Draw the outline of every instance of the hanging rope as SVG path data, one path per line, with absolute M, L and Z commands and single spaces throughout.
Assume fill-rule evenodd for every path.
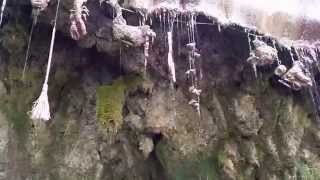
M 60 4 L 60 0 L 58 0 L 54 22 L 51 41 L 50 46 L 48 61 L 46 73 L 44 82 L 41 93 L 39 97 L 34 103 L 32 109 L 30 113 L 30 118 L 34 120 L 38 120 L 38 119 L 42 120 L 47 121 L 50 119 L 50 110 L 47 92 L 48 92 L 48 81 L 50 72 L 52 57 L 54 45 L 55 36 L 56 32 L 56 25 L 58 17 L 59 8 Z
M 34 29 L 35 25 L 36 27 L 38 16 L 40 13 L 40 8 L 36 8 L 34 13 L 33 16 L 33 21 L 29 37 L 28 42 L 26 54 L 25 59 L 24 66 L 22 74 L 22 80 L 24 80 L 25 76 L 26 69 L 27 67 L 28 61 L 30 50 L 31 43 Z
M 6 1 L 8 0 L 3 0 L 1 8 L 0 22 L 0 26 L 2 23 L 4 11 L 6 5 Z

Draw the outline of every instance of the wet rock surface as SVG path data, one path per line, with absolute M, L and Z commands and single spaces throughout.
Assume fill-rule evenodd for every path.
M 190 105 L 189 80 L 185 72 L 188 70 L 188 51 L 185 45 L 189 43 L 186 23 L 175 23 L 173 31 L 173 58 L 175 62 L 177 83 L 173 85 L 170 83 L 167 59 L 166 23 L 160 22 L 158 17 L 153 17 L 153 24 L 149 27 L 157 34 L 150 48 L 146 71 L 144 65 L 143 41 L 134 47 L 128 46 L 113 38 L 113 23 L 112 8 L 107 4 L 100 5 L 98 1 L 88 1 L 87 6 L 91 13 L 86 23 L 88 34 L 77 42 L 71 39 L 68 30 L 70 1 L 64 1 L 58 23 L 59 27 L 53 58 L 53 65 L 49 87 L 49 98 L 53 119 L 46 123 L 33 121 L 28 118 L 27 113 L 40 90 L 46 65 L 51 28 L 51 20 L 56 2 L 52 0 L 47 10 L 40 17 L 31 46 L 31 54 L 25 80 L 21 81 L 26 37 L 31 22 L 28 17 L 31 11 L 31 5 L 9 7 L 6 22 L 1 30 L 2 37 L 0 53 L 0 111 L 0 179 L 13 180 L 35 179 L 70 180 L 86 179 L 95 180 L 152 180 L 237 179 L 268 179 L 301 178 L 312 174 L 315 178 L 319 177 L 320 159 L 320 139 L 318 121 L 307 87 L 295 92 L 282 85 L 274 74 L 275 64 L 257 67 L 258 77 L 256 78 L 251 65 L 247 61 L 249 50 L 247 29 L 236 25 L 221 26 L 212 22 L 210 18 L 201 14 L 197 15 L 197 22 L 207 22 L 196 25 L 196 44 L 200 54 L 202 79 L 198 81 L 202 92 L 200 98 L 201 115 Z M 97 115 L 97 89 L 102 86 L 107 86 L 111 94 L 120 95 L 105 103 L 105 107 L 100 107 L 108 118 L 108 124 L 102 124 Z M 292 66 L 288 49 L 276 42 L 279 60 L 288 67 Z M 135 27 L 139 25 L 139 17 L 136 12 L 123 12 L 128 25 Z M 109 131 L 116 123 L 121 124 L 116 131 Z M 263 41 L 270 45 L 270 37 L 263 36 Z M 114 85 L 119 85 L 121 91 L 112 92 Z M 126 78 L 137 73 L 141 78 Z M 13 14 L 14 10 L 21 14 Z

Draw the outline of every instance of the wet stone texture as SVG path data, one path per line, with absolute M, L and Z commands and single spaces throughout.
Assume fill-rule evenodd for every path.
M 275 64 L 258 67 L 256 78 L 251 64 L 246 61 L 249 56 L 249 51 L 247 31 L 259 33 L 237 25 L 219 25 L 212 22 L 212 18 L 199 14 L 195 15 L 198 23 L 195 32 L 196 47 L 201 55 L 200 62 L 196 64 L 198 76 L 197 82 L 202 92 L 200 98 L 200 116 L 195 108 L 188 104 L 192 97 L 189 88 L 192 84 L 185 72 L 189 69 L 187 43 L 190 43 L 187 28 L 190 15 L 181 16 L 182 23 L 173 22 L 173 58 L 175 62 L 177 83 L 170 82 L 167 61 L 168 47 L 166 37 L 169 26 L 155 15 L 150 17 L 154 22 L 149 27 L 157 34 L 150 46 L 146 69 L 143 42 L 133 48 L 113 37 L 113 9 L 111 5 L 89 0 L 87 4 L 90 13 L 87 22 L 88 35 L 78 41 L 72 40 L 68 32 L 68 10 L 72 1 L 64 1 L 59 19 L 48 92 L 52 116 L 50 122 L 31 121 L 27 115 L 33 102 L 38 95 L 43 81 L 51 32 L 51 20 L 56 2 L 52 0 L 47 10 L 41 16 L 33 37 L 30 56 L 25 80 L 21 80 L 27 38 L 31 22 L 29 18 L 31 5 L 9 6 L 1 32 L 0 65 L 0 180 L 80 180 L 193 180 L 197 179 L 270 180 L 320 178 L 320 129 L 308 90 L 304 88 L 299 91 L 293 91 L 279 83 L 273 74 Z M 129 26 L 138 26 L 140 17 L 137 12 L 124 11 L 123 16 Z M 277 43 L 279 59 L 286 65 L 292 65 L 287 49 Z M 102 87 L 107 87 L 106 93 L 99 94 L 95 91 Z M 262 37 L 266 44 L 270 44 L 270 37 Z M 101 108 L 102 116 L 95 110 Z M 112 100 L 104 99 L 112 94 Z M 96 117 L 107 117 L 103 121 Z

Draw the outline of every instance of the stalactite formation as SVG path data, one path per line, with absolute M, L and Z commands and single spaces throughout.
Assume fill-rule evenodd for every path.
M 207 1 L 191 0 L 102 0 L 98 1 L 76 0 L 53 0 L 31 0 L 33 21 L 29 40 L 27 34 L 31 7 L 29 1 L 21 7 L 6 6 L 6 20 L 2 27 L 0 43 L 0 179 L 68 179 L 73 180 L 84 179 L 158 180 L 177 179 L 185 180 L 246 179 L 299 179 L 312 175 L 314 179 L 319 180 L 320 105 L 320 42 L 288 40 L 270 35 L 236 21 L 232 23 L 208 13 Z M 29 57 L 31 66 L 21 82 L 20 75 L 25 47 L 26 51 L 23 75 L 26 72 Z M 235 17 L 233 10 L 238 7 L 224 8 L 231 20 L 242 19 L 242 14 Z M 254 26 L 260 15 L 253 13 L 251 17 Z M 255 5 L 255 1 L 238 0 L 236 6 L 244 2 Z M 297 30 L 282 23 L 288 31 L 285 35 Z M 310 30 L 317 31 L 320 21 Z M 42 70 L 48 60 L 45 76 Z M 236 0 L 223 0 L 223 5 Z M 219 4 L 220 0 L 208 1 Z M 26 114 L 33 102 L 32 110 Z M 209 11 L 215 14 L 219 9 Z M 319 36 L 309 36 L 316 40 Z M 17 9 L 24 12 L 12 12 Z M 240 9 L 247 13 L 248 9 Z

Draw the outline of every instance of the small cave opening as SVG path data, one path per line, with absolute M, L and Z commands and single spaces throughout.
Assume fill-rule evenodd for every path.
M 150 180 L 157 180 L 159 179 L 163 180 L 167 180 L 168 178 L 166 174 L 166 171 L 161 163 L 161 162 L 158 156 L 157 155 L 156 150 L 157 146 L 162 139 L 163 138 L 163 134 L 161 133 L 155 133 L 150 135 L 152 139 L 154 144 L 154 148 L 152 152 L 150 154 L 147 160 L 153 168 L 151 169 L 154 169 L 150 172 L 149 177 Z
M 155 133 L 157 134 L 153 134 L 152 139 L 155 146 L 160 142 L 163 137 L 162 133 Z

